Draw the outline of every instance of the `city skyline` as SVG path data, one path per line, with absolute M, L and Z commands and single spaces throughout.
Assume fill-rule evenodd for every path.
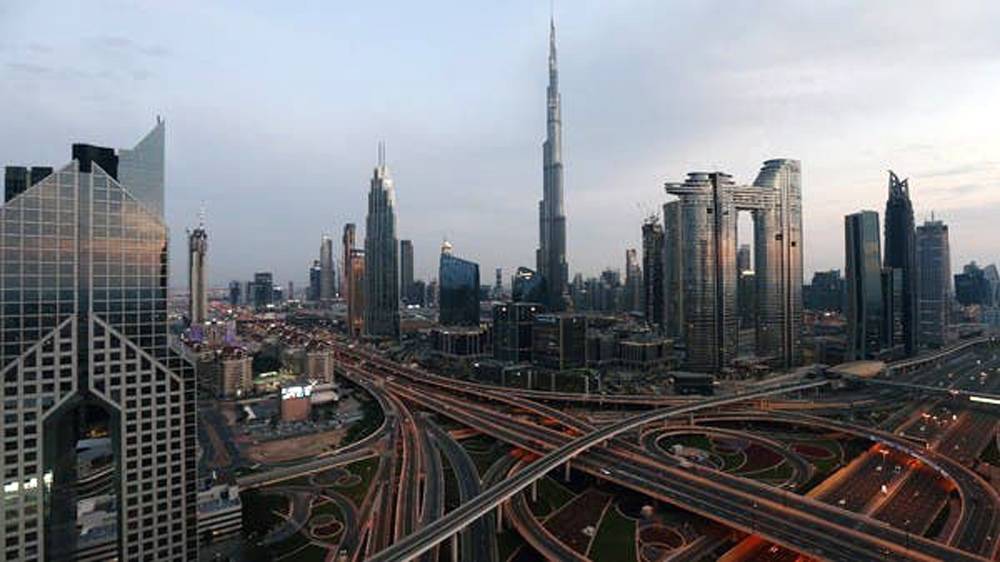
M 487 268 L 533 266 L 543 126 L 548 7 L 526 3 L 504 8 L 448 10 L 445 20 L 415 32 L 401 23 L 419 13 L 356 8 L 348 12 L 316 8 L 283 15 L 276 33 L 311 50 L 286 52 L 294 63 L 278 71 L 280 87 L 244 75 L 251 88 L 177 88 L 199 77 L 190 67 L 211 68 L 223 78 L 246 70 L 229 49 L 214 51 L 196 40 L 187 46 L 167 32 L 180 7 L 131 7 L 116 11 L 90 32 L 77 29 L 74 8 L 60 14 L 15 2 L 0 9 L 11 28 L 0 48 L 0 64 L 10 78 L 0 90 L 13 132 L 0 145 L 5 161 L 48 166 L 65 159 L 52 148 L 67 138 L 117 144 L 160 112 L 170 121 L 167 218 L 172 234 L 171 286 L 183 287 L 184 229 L 195 224 L 198 208 L 205 201 L 214 250 L 209 285 L 217 288 L 261 270 L 273 270 L 276 280 L 303 283 L 319 232 L 338 232 L 345 222 L 362 222 L 365 179 L 375 138 L 387 138 L 399 185 L 399 237 L 413 239 L 417 278 L 434 278 L 437 245 L 443 235 L 461 242 L 466 254 Z M 785 156 L 803 162 L 804 266 L 806 279 L 816 270 L 843 268 L 841 217 L 859 209 L 882 209 L 885 170 L 892 167 L 911 180 L 917 224 L 933 210 L 952 227 L 952 270 L 971 260 L 993 262 L 988 240 L 971 234 L 986 227 L 998 204 L 988 189 L 1000 175 L 989 130 L 990 100 L 998 86 L 988 54 L 1000 50 L 992 34 L 979 31 L 996 7 L 968 2 L 968 10 L 903 10 L 902 4 L 849 11 L 856 24 L 842 37 L 813 33 L 808 43 L 798 44 L 804 34 L 817 31 L 831 14 L 797 7 L 714 10 L 710 7 L 614 7 L 585 4 L 557 7 L 567 169 L 568 256 L 572 256 L 570 274 L 594 275 L 608 265 L 623 271 L 622 249 L 639 245 L 642 207 L 658 208 L 663 202 L 661 182 L 693 170 L 722 171 L 751 178 L 754 162 Z M 276 112 L 289 87 L 328 86 L 313 70 L 320 56 L 346 57 L 357 50 L 387 79 L 404 85 L 408 95 L 381 93 L 366 101 L 341 92 L 333 100 L 301 92 L 281 121 Z M 327 40 L 310 18 L 336 27 L 379 17 L 400 34 L 385 47 L 347 32 L 343 43 Z M 740 29 L 709 49 L 685 48 L 683 28 L 711 17 L 724 29 Z M 43 14 L 61 37 L 46 44 L 28 35 Z M 272 14 L 251 10 L 231 24 L 260 30 Z M 239 227 L 248 215 L 262 222 L 256 245 L 247 245 Z M 205 6 L 199 28 L 205 36 L 222 24 L 221 13 Z M 400 46 L 416 47 L 405 57 L 411 69 L 384 66 Z M 163 22 L 139 36 L 126 23 L 143 18 Z M 374 70 L 358 70 L 352 65 L 343 85 L 362 84 Z M 825 73 L 810 70 L 790 56 L 800 47 Z M 941 90 L 957 72 L 970 80 L 960 92 Z M 101 73 L 119 78 L 120 94 L 99 85 Z M 758 83 L 766 76 L 795 84 L 776 89 Z M 70 70 L 66 53 L 83 49 L 83 58 Z M 887 88 L 910 75 L 914 89 Z M 802 19 L 796 31 L 781 23 L 793 16 Z M 46 113 L 41 103 L 65 107 L 65 112 Z M 464 54 L 443 49 L 461 40 Z M 771 24 L 767 18 L 782 11 L 792 13 Z M 492 34 L 472 34 L 490 21 Z M 680 94 L 671 84 L 681 80 L 688 86 Z M 451 197 L 458 184 L 464 197 Z

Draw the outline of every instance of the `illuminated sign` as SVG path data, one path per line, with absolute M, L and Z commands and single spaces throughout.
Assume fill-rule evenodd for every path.
M 301 398 L 309 397 L 312 393 L 313 389 L 313 385 L 306 385 L 304 386 L 297 386 L 285 387 L 281 389 L 281 396 L 282 400 Z

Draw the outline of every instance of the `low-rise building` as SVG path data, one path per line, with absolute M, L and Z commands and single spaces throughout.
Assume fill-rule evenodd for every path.
M 197 518 L 199 535 L 207 542 L 213 542 L 238 537 L 242 530 L 242 505 L 239 495 L 239 489 L 236 485 L 222 484 L 217 484 L 198 493 Z

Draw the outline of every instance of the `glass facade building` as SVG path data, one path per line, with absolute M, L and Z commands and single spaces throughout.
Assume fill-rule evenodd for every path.
M 947 331 L 951 290 L 951 270 L 948 226 L 941 221 L 933 219 L 916 228 L 917 268 L 919 275 L 919 303 L 920 342 L 937 348 L 947 344 Z
M 167 337 L 167 229 L 162 219 L 94 161 L 74 161 L 0 206 L 0 305 L 4 314 L 0 349 L 4 433 L 0 466 L 4 481 L 4 509 L 0 514 L 0 528 L 4 532 L 3 558 L 9 560 L 74 559 L 87 548 L 101 547 L 116 559 L 196 560 L 196 443 L 194 370 L 169 349 Z M 85 410 L 100 411 L 105 418 L 115 464 L 109 495 L 117 521 L 97 543 L 77 527 L 75 444 L 84 438 L 79 421 Z
M 378 162 L 370 182 L 364 249 L 364 334 L 370 336 L 398 339 L 400 331 L 399 298 L 399 245 L 396 234 L 395 192 L 394 184 L 385 161 L 384 145 L 380 144 Z
M 439 265 L 439 322 L 443 325 L 461 325 L 470 326 L 479 324 L 479 267 L 476 263 L 456 257 L 446 252 L 441 253 Z
M 516 271 L 512 283 L 512 298 L 514 302 L 544 303 L 547 296 L 546 280 L 538 273 L 526 267 L 519 267 Z
M 883 298 L 880 235 L 878 214 L 873 211 L 862 211 L 845 217 L 845 252 L 846 312 L 848 341 L 847 356 L 848 360 L 876 358 L 882 348 Z

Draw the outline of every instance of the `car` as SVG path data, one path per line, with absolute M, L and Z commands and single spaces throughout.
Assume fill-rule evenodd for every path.
M 611 474 L 610 470 L 609 470 L 606 468 L 601 468 L 600 471 L 603 475 L 608 476 Z

